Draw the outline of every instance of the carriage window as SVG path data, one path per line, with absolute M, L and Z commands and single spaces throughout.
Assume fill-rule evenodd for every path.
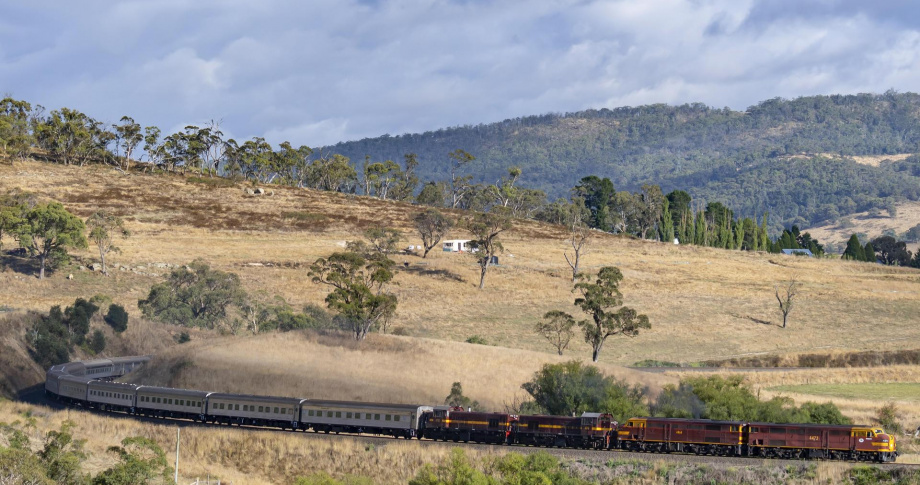
M 398 415 L 394 415 L 394 421 L 400 421 L 400 416 Z
M 378 420 L 379 422 L 380 418 L 380 414 L 374 414 L 374 420 Z
M 327 411 L 326 413 L 326 417 L 329 418 L 333 417 L 333 412 L 331 411 Z
M 274 414 L 279 414 L 279 409 L 278 407 L 274 407 L 273 410 L 274 410 Z
M 346 413 L 346 418 L 348 419 L 352 419 L 353 415 L 353 413 L 349 412 Z
M 336 411 L 335 413 L 335 417 L 337 418 L 341 418 L 341 411 Z
M 372 417 L 371 413 L 366 413 L 365 415 L 365 419 L 367 420 L 371 420 L 372 418 Z
M 387 414 L 385 416 L 385 421 L 391 421 L 391 415 Z

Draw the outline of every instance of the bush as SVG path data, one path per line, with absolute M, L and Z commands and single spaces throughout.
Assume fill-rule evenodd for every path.
M 108 309 L 107 313 L 104 317 L 104 321 L 114 329 L 118 333 L 124 332 L 127 328 L 128 320 L 128 315 L 124 308 L 117 304 L 111 304 Z
M 461 407 L 468 410 L 479 411 L 484 411 L 478 402 L 464 395 L 461 382 L 454 382 L 451 388 L 450 394 L 445 399 L 444 404 L 450 406 Z
M 95 354 L 102 352 L 106 346 L 106 340 L 105 336 L 101 330 L 96 329 L 93 332 L 91 337 L 87 343 L 87 347 Z
M 187 332 L 183 331 L 175 337 L 174 337 L 177 343 L 180 344 L 186 343 L 190 341 L 191 339 L 190 334 Z
M 82 298 L 75 299 L 74 306 L 67 307 L 64 313 L 64 322 L 70 331 L 72 344 L 82 345 L 90 328 L 90 320 L 100 308 L 98 306 Z
M 598 368 L 574 360 L 560 364 L 545 364 L 541 370 L 535 373 L 532 380 L 523 384 L 522 388 L 532 396 L 536 405 L 548 414 L 559 415 L 577 415 L 586 411 L 611 413 L 615 420 L 621 421 L 639 415 L 648 415 L 648 410 L 644 403 L 645 399 L 645 390 L 637 386 L 631 386 L 612 377 L 603 375 Z
M 850 420 L 842 415 L 837 407 L 831 403 L 824 404 L 806 403 L 797 408 L 789 397 L 776 397 L 768 401 L 760 401 L 744 383 L 744 377 L 736 375 L 725 378 L 718 376 L 688 378 L 681 381 L 681 388 L 692 390 L 693 394 L 705 405 L 705 409 L 700 417 L 715 420 L 736 420 L 787 423 L 851 424 Z
M 482 345 L 488 345 L 487 341 L 482 337 L 478 335 L 474 335 L 466 339 L 466 343 Z
M 880 407 L 877 411 L 876 419 L 881 427 L 887 432 L 894 434 L 899 434 L 904 430 L 898 419 L 899 412 L 895 403 L 890 402 Z
M 65 363 L 69 361 L 71 348 L 69 331 L 64 322 L 64 315 L 59 306 L 54 306 L 47 316 L 39 316 L 32 327 L 29 338 L 33 360 L 44 368 L 48 368 L 54 365 Z

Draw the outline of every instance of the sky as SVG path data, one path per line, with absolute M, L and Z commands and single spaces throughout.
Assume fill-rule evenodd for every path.
M 109 124 L 128 114 L 143 126 L 156 125 L 168 134 L 188 125 L 218 121 L 226 135 L 242 141 L 258 135 L 275 144 L 285 141 L 315 147 L 368 137 L 420 132 L 459 125 L 488 123 L 521 116 L 658 103 L 678 104 L 696 102 L 739 110 L 773 97 L 920 90 L 920 10 L 913 0 L 607 0 L 246 0 L 39 0 L 31 2 L 8 1 L 0 5 L 0 93 L 53 109 L 71 107 Z

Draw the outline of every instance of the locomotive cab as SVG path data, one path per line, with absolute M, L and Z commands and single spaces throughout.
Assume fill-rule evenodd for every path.
M 883 429 L 879 428 L 872 429 L 873 439 L 873 444 L 877 449 L 881 462 L 895 461 L 898 455 L 895 435 L 886 433 Z

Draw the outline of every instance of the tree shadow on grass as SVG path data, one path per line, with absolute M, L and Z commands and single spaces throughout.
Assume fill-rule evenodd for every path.
M 458 274 L 445 269 L 438 269 L 428 268 L 423 266 L 413 265 L 405 266 L 403 265 L 399 267 L 400 271 L 421 276 L 426 276 L 452 280 L 460 282 L 465 282 L 464 278 Z
M 32 276 L 38 276 L 40 268 L 40 262 L 35 258 L 28 257 L 28 253 L 21 249 L 13 249 L 0 252 L 0 270 L 11 270 L 17 273 Z M 48 266 L 45 267 L 46 276 L 53 274 L 54 270 Z
M 732 312 L 731 316 L 738 318 L 747 320 L 764 325 L 774 325 L 774 323 L 769 321 L 756 318 L 749 315 L 740 315 Z

